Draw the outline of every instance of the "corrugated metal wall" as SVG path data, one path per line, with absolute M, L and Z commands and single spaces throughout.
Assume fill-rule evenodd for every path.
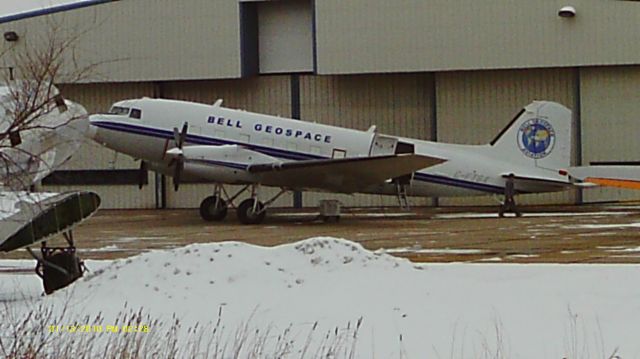
M 254 77 L 245 79 L 229 80 L 191 81 L 168 82 L 162 84 L 162 97 L 167 98 L 213 104 L 218 99 L 223 99 L 223 106 L 225 107 L 286 117 L 290 116 L 291 108 L 290 77 L 285 75 L 264 76 Z
M 550 67 L 640 63 L 637 45 L 640 34 L 640 7 L 636 1 L 614 1 L 592 0 L 550 1 L 511 0 L 507 1 L 425 0 L 324 0 L 316 2 L 317 69 L 319 74 L 331 74 L 482 69 Z M 557 11 L 564 5 L 574 5 L 578 13 L 574 18 L 560 18 Z
M 415 138 L 429 139 L 431 135 L 433 84 L 431 74 L 414 74 L 355 75 L 349 76 L 302 76 L 300 83 L 301 118 L 306 121 L 311 121 L 363 130 L 367 129 L 372 125 L 376 125 L 380 133 L 384 133 Z M 338 198 L 347 206 L 370 206 L 397 205 L 397 200 L 390 196 L 366 195 L 344 195 L 305 193 L 303 197 L 305 206 L 317 206 L 319 199 Z M 419 205 L 430 203 L 429 199 L 413 199 L 412 204 Z
M 198 81 L 170 82 L 162 85 L 162 95 L 166 98 L 185 100 L 212 104 L 218 99 L 223 99 L 225 107 L 286 117 L 291 117 L 291 89 L 289 76 L 262 76 L 245 79 L 233 80 Z M 171 208 L 189 208 L 198 207 L 203 199 L 212 194 L 214 186 L 210 184 L 188 184 L 180 187 L 178 193 L 169 188 L 167 195 L 167 205 Z M 274 203 L 274 206 L 291 206 L 293 202 L 292 196 L 287 194 Z M 278 189 L 264 188 L 261 192 L 261 199 L 267 199 L 276 194 Z M 235 186 L 228 186 L 227 190 L 230 194 L 240 188 Z M 243 195 L 240 199 L 247 196 Z
M 490 71 L 396 74 L 330 76 L 300 75 L 300 107 L 302 120 L 318 122 L 364 130 L 375 124 L 381 133 L 428 139 L 432 134 L 433 112 L 437 111 L 437 141 L 475 144 L 488 143 L 523 106 L 534 100 L 553 100 L 572 108 L 576 102 L 575 94 L 578 89 L 576 68 Z M 640 145 L 634 136 L 639 128 L 637 104 L 640 100 L 640 67 L 597 67 L 580 70 L 580 83 L 584 163 L 608 160 L 637 160 Z M 156 88 L 164 97 L 210 103 L 222 98 L 226 107 L 291 117 L 291 77 L 286 74 L 237 80 L 185 81 L 160 83 Z M 66 85 L 61 89 L 66 97 L 83 104 L 91 112 L 103 111 L 116 100 L 153 95 L 153 85 L 149 83 Z M 154 177 L 150 175 L 150 185 L 140 192 L 136 186 L 101 186 L 94 189 L 103 196 L 105 208 L 127 208 L 154 207 Z M 117 155 L 112 151 L 88 143 L 65 168 L 72 169 L 129 169 L 138 167 L 138 163 L 124 155 Z M 396 199 L 388 196 L 366 195 L 347 196 L 324 193 L 304 193 L 304 206 L 316 206 L 319 199 L 338 198 L 347 206 L 396 206 Z M 202 199 L 211 194 L 212 186 L 208 184 L 185 184 L 177 194 L 168 186 L 168 206 L 172 208 L 197 207 Z M 596 189 L 583 192 L 586 201 L 638 198 L 638 192 Z M 523 203 L 572 203 L 577 199 L 574 192 L 560 194 L 520 196 Z M 442 205 L 472 204 L 496 204 L 495 198 L 487 197 L 454 199 L 441 198 Z M 293 199 L 288 195 L 277 201 L 276 206 L 291 206 Z M 413 205 L 429 205 L 429 199 L 413 199 Z M 264 197 L 274 194 L 276 190 L 264 190 Z M 48 187 L 47 190 L 62 190 L 62 187 Z
M 636 64 L 640 63 L 637 44 L 640 33 L 640 7 L 635 1 L 574 0 L 569 2 L 516 0 L 507 1 L 435 0 L 324 0 L 315 2 L 314 28 L 317 72 L 321 74 L 340 74 L 443 71 L 462 70 Z M 32 44 L 54 24 L 71 33 L 83 33 L 74 57 L 82 63 L 103 63 L 100 73 L 92 81 L 142 81 L 237 78 L 241 76 L 241 40 L 240 6 L 238 0 L 136 0 L 115 2 L 0 24 L 0 32 L 16 30 L 22 39 L 17 43 L 0 42 L 0 48 Z M 558 10 L 568 2 L 576 7 L 577 15 L 570 19 L 558 17 Z
M 535 100 L 549 100 L 559 102 L 572 109 L 575 102 L 575 69 L 539 69 L 531 70 L 481 71 L 473 72 L 445 72 L 436 74 L 437 102 L 437 127 L 438 141 L 469 144 L 484 144 L 490 142 L 524 106 Z M 527 195 L 518 197 L 522 203 L 574 203 L 576 194 L 570 191 L 558 194 Z M 475 198 L 443 199 L 439 202 L 444 205 L 465 204 L 496 204 L 496 199 L 489 197 L 479 197 Z
M 580 71 L 583 147 L 583 154 L 584 164 L 594 161 L 640 161 L 640 142 L 637 137 L 640 132 L 640 67 L 605 67 L 585 68 Z M 584 200 L 588 202 L 616 200 L 640 199 L 640 191 L 615 189 L 589 189 L 584 191 Z
M 68 191 L 75 191 L 80 190 L 96 192 L 101 197 L 101 209 L 128 209 L 155 208 L 155 199 L 154 186 L 153 182 L 149 182 L 150 185 L 146 186 L 140 191 L 137 186 L 129 185 L 121 185 L 117 186 L 113 185 L 85 186 L 45 186 L 43 190 L 58 193 Z M 153 176 L 151 173 L 150 181 Z
M 108 110 L 111 104 L 120 100 L 132 98 L 139 98 L 145 96 L 153 97 L 153 88 L 151 83 L 119 83 L 115 84 L 82 84 L 62 86 L 60 90 L 65 97 L 84 106 L 90 114 Z M 149 173 L 149 185 L 140 190 L 136 186 L 130 185 L 108 186 L 82 186 L 81 188 L 64 186 L 46 186 L 44 190 L 53 191 L 59 191 L 76 189 L 91 190 L 99 194 L 102 199 L 102 208 L 155 208 L 155 200 L 153 174 Z M 117 153 L 93 142 L 88 139 L 80 148 L 78 152 L 61 169 L 73 170 L 82 169 L 138 169 L 140 164 L 127 155 Z

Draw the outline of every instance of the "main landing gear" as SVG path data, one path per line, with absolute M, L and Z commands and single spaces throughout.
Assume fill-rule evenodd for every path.
M 258 199 L 258 193 L 260 189 L 260 184 L 254 185 L 247 185 L 232 196 L 230 197 L 222 185 L 215 185 L 214 194 L 206 198 L 201 202 L 200 209 L 200 214 L 203 219 L 207 221 L 221 221 L 226 217 L 229 205 L 235 208 L 239 221 L 244 224 L 258 224 L 262 222 L 266 215 L 266 208 L 288 190 L 282 188 L 280 192 L 264 203 Z M 251 197 L 242 201 L 236 208 L 233 201 L 250 188 L 251 190 Z
M 85 270 L 83 262 L 77 257 L 72 232 L 70 231 L 62 233 L 69 246 L 65 247 L 48 247 L 46 241 L 42 243 L 40 256 L 36 255 L 29 247 L 28 251 L 37 261 L 35 272 L 42 280 L 44 288 L 46 294 L 50 294 L 57 290 L 65 287 L 82 277 Z

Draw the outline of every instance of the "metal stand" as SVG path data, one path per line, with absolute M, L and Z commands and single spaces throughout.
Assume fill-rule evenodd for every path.
M 27 248 L 28 252 L 37 260 L 35 271 L 38 276 L 42 279 L 44 288 L 46 294 L 50 294 L 57 290 L 65 287 L 82 277 L 85 270 L 84 263 L 77 257 L 72 232 L 68 231 L 63 234 L 65 239 L 68 243 L 68 247 L 48 247 L 46 241 L 42 242 L 41 251 L 41 256 L 36 255 L 30 248 Z
M 406 211 L 410 210 L 409 202 L 407 196 L 407 186 L 409 186 L 413 175 L 411 174 L 406 176 L 397 177 L 393 179 L 392 183 L 395 184 L 396 190 L 396 194 L 400 208 Z

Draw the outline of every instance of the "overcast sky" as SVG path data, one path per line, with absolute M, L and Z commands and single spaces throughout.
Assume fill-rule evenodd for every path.
M 31 10 L 39 9 L 53 6 L 61 4 L 65 4 L 74 2 L 78 2 L 80 0 L 0 0 L 0 16 L 1 16 L 19 13 Z

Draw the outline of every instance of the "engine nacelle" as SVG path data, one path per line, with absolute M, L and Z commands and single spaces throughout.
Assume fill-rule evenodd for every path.
M 187 146 L 182 149 L 181 153 L 185 160 L 185 171 L 204 178 L 215 178 L 222 182 L 231 183 L 241 183 L 254 182 L 256 175 L 249 173 L 247 169 L 250 165 L 272 163 L 276 163 L 280 162 L 278 159 L 237 145 L 225 145 L 221 146 Z

